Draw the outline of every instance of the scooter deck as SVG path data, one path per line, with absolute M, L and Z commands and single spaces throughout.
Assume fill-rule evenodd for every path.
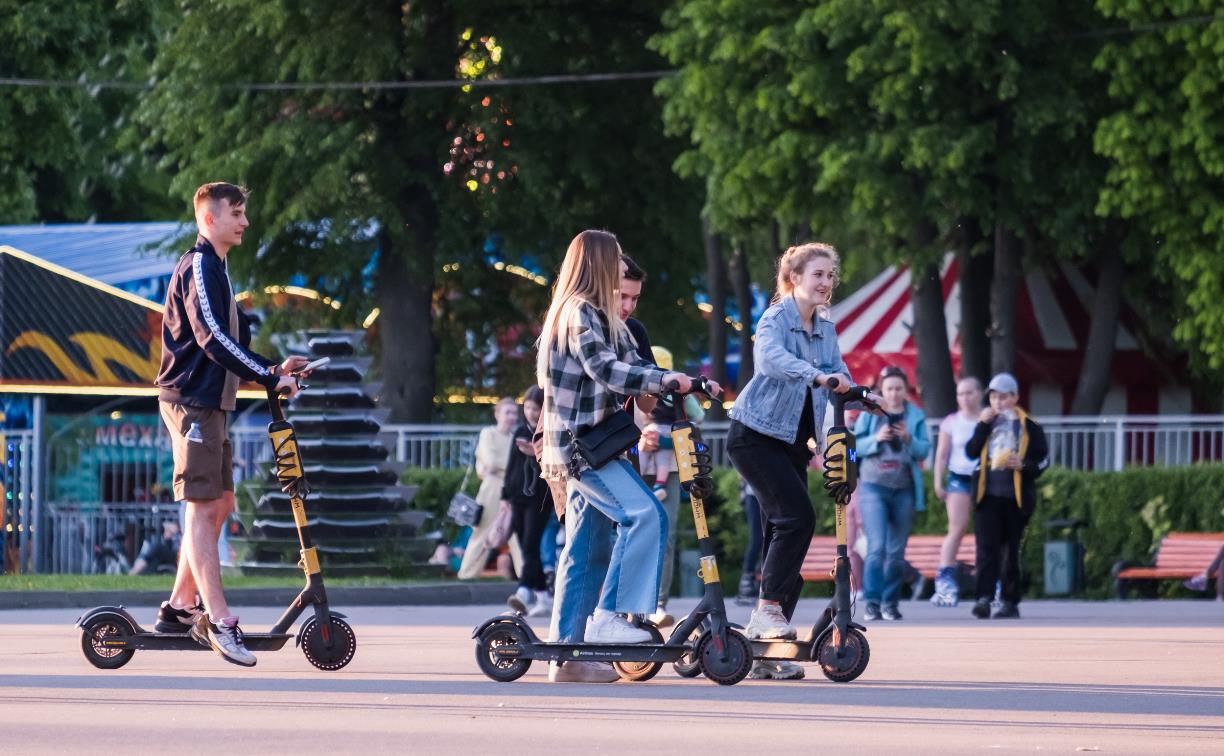
M 211 648 L 198 642 L 188 633 L 162 633 L 141 631 L 129 636 L 111 636 L 104 639 L 103 644 L 109 648 L 141 650 L 190 650 L 211 651 Z M 281 649 L 292 638 L 294 634 L 248 633 L 243 631 L 244 645 L 251 651 L 273 651 Z
M 651 662 L 672 663 L 678 661 L 693 650 L 689 645 L 648 644 L 558 644 L 542 643 L 533 643 L 526 647 L 506 646 L 495 651 L 500 655 L 543 661 L 604 661 Z

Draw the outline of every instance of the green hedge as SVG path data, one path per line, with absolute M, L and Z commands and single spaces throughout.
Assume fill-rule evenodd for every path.
M 1079 518 L 1089 523 L 1080 533 L 1085 547 L 1086 596 L 1097 598 L 1112 597 L 1112 567 L 1118 561 L 1149 564 L 1162 537 L 1170 531 L 1224 531 L 1224 465 L 1200 465 L 1176 468 L 1133 468 L 1117 473 L 1089 473 L 1053 468 L 1037 481 L 1038 509 L 1026 532 L 1023 554 L 1029 596 L 1042 596 L 1043 544 L 1051 534 L 1043 527 L 1046 519 Z M 711 531 L 718 540 L 721 571 L 729 590 L 733 590 L 747 539 L 747 528 L 740 503 L 738 475 L 731 469 L 715 470 L 716 494 L 708 504 L 707 515 Z M 413 507 L 434 513 L 437 523 L 444 523 L 447 504 L 463 478 L 463 471 L 409 469 L 403 477 L 403 483 L 420 486 Z M 914 534 L 943 534 L 947 526 L 946 509 L 934 496 L 929 472 L 926 477 L 928 508 L 915 516 Z M 820 485 L 820 477 L 813 471 L 809 476 L 809 491 L 817 511 L 817 533 L 833 534 L 833 507 Z M 692 542 L 692 510 L 681 506 L 680 547 Z M 1161 596 L 1190 595 L 1175 581 L 1165 581 L 1159 588 Z M 473 494 L 479 484 L 473 476 L 468 487 Z

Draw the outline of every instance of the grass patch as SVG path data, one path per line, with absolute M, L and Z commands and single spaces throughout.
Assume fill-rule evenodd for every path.
M 136 576 L 117 575 L 23 574 L 19 575 L 0 575 L 0 591 L 47 591 L 72 592 L 113 590 L 136 591 L 171 591 L 174 577 L 168 575 Z M 227 576 L 222 579 L 225 589 L 300 587 L 305 583 L 302 575 L 284 576 Z M 410 585 L 436 581 L 401 579 L 386 577 L 325 577 L 326 585 L 336 587 L 381 587 Z

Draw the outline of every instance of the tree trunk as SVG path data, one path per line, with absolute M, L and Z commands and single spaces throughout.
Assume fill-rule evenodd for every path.
M 923 406 L 930 417 L 942 417 L 956 409 L 955 384 L 948 341 L 944 300 L 939 265 L 927 264 L 912 269 L 913 332 L 917 353 L 917 383 L 920 388 Z M 936 231 L 930 223 L 924 222 L 915 230 L 914 249 L 926 249 L 935 239 Z
M 990 330 L 991 315 L 990 308 L 990 292 L 992 272 L 992 256 L 985 254 L 974 254 L 974 248 L 980 239 L 976 220 L 962 221 L 962 233 L 958 252 L 959 268 L 958 276 L 960 293 L 960 339 L 961 361 L 960 377 L 976 377 L 984 383 L 989 379 L 991 367 Z
M 753 355 L 753 327 L 751 281 L 748 266 L 747 254 L 743 243 L 736 243 L 732 259 L 731 274 L 742 329 L 738 332 L 740 359 L 737 378 L 737 389 L 742 390 L 751 378 L 754 370 Z
M 433 296 L 435 284 L 435 260 L 440 222 L 437 194 L 439 146 L 448 140 L 448 121 L 454 106 L 448 93 L 427 91 L 408 99 L 393 91 L 375 95 L 379 144 L 383 149 L 385 170 L 372 173 L 371 181 L 393 204 L 394 210 L 381 220 L 380 245 L 376 297 L 380 309 L 379 324 L 383 388 L 380 403 L 391 410 L 391 422 L 426 423 L 434 418 L 436 342 L 433 332 Z M 454 74 L 456 27 L 454 6 L 446 0 L 425 0 L 415 3 L 386 3 L 386 22 L 403 28 L 400 68 L 404 80 L 436 80 Z
M 1000 223 L 996 223 L 994 238 L 994 265 L 991 289 L 991 317 L 990 336 L 992 373 L 1007 372 L 1014 373 L 1016 345 L 1015 334 L 1015 316 L 1018 287 L 1021 279 L 1019 244 L 1017 237 Z
M 383 386 L 379 404 L 391 410 L 390 422 L 411 423 L 427 423 L 433 419 L 435 388 L 435 341 L 432 328 L 433 247 L 416 244 L 411 252 L 400 247 L 410 246 L 402 236 L 396 239 L 384 231 L 380 240 L 378 300 L 380 314 L 378 320 Z
M 1099 272 L 1096 291 L 1093 299 L 1090 328 L 1077 387 L 1071 406 L 1071 415 L 1094 415 L 1100 413 L 1109 387 L 1118 328 L 1125 264 L 1119 249 L 1103 249 L 1099 257 L 1102 266 Z
M 723 252 L 723 239 L 712 231 L 708 219 L 702 218 L 702 229 L 707 268 L 707 279 L 709 298 L 711 309 L 708 326 L 710 370 L 710 377 L 721 385 L 727 385 L 727 369 L 726 360 L 728 343 L 726 301 L 727 268 Z M 716 402 L 712 407 L 712 419 L 721 419 L 723 415 L 722 405 Z

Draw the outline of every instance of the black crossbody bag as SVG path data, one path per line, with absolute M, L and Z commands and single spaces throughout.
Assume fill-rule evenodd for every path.
M 637 444 L 641 436 L 641 432 L 634 422 L 631 414 L 622 408 L 586 431 L 573 437 L 574 446 L 580 457 L 593 469 L 599 469 Z

